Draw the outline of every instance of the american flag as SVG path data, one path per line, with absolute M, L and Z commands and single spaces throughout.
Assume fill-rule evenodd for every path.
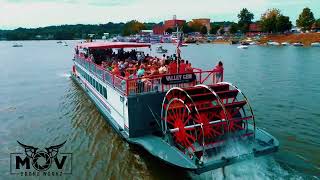
M 183 38 L 183 34 L 181 33 L 180 32 L 179 37 L 177 44 L 177 54 L 178 58 L 180 58 L 180 54 L 181 52 L 180 47 L 182 46 Z

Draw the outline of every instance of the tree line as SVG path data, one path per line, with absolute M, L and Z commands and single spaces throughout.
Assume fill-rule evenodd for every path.
M 224 27 L 229 27 L 229 33 L 232 34 L 241 33 L 245 33 L 249 32 L 250 25 L 254 23 L 258 26 L 261 32 L 270 33 L 283 33 L 291 30 L 293 25 L 288 16 L 283 15 L 279 9 L 269 9 L 264 13 L 263 13 L 258 21 L 253 22 L 254 14 L 244 7 L 237 16 L 239 21 L 236 23 L 232 22 L 212 23 L 211 26 L 210 34 L 224 34 Z M 320 28 L 320 18 L 316 20 L 310 8 L 306 7 L 302 11 L 296 21 L 296 25 L 303 31 L 311 30 L 312 27 Z M 203 34 L 207 34 L 207 30 L 205 26 L 197 23 L 187 23 L 182 26 L 182 31 L 185 33 L 195 32 L 199 32 Z M 174 30 L 170 29 L 165 30 L 169 33 Z
M 110 22 L 105 24 L 93 25 L 88 24 L 88 25 L 83 24 L 71 25 L 50 26 L 37 28 L 19 28 L 12 30 L 0 30 L 0 39 L 15 40 L 33 40 L 38 39 L 57 40 L 80 39 L 84 39 L 89 38 L 87 34 L 95 34 L 97 38 L 101 38 L 103 35 L 103 33 L 108 33 L 112 35 L 116 35 L 120 34 L 125 35 L 135 34 L 143 29 L 151 29 L 156 23 L 141 23 L 137 21 L 133 20 L 126 23 L 114 23 Z
M 88 34 L 95 34 L 97 38 L 101 38 L 105 32 L 115 36 L 119 34 L 126 36 L 136 34 L 143 29 L 147 29 L 151 30 L 156 23 L 144 23 L 133 20 L 125 23 L 114 23 L 110 22 L 105 24 L 93 25 L 87 25 L 83 24 L 71 25 L 51 26 L 36 28 L 19 28 L 12 30 L 0 30 L 0 39 L 15 40 L 28 40 L 41 39 L 56 40 L 79 39 L 84 39 L 88 38 Z M 263 13 L 258 21 L 253 22 L 254 14 L 244 7 L 237 16 L 238 18 L 238 22 L 217 22 L 211 23 L 209 33 L 207 27 L 197 22 L 191 22 L 183 24 L 180 28 L 184 33 L 200 32 L 202 34 L 224 34 L 225 30 L 224 27 L 229 27 L 229 34 L 246 33 L 249 31 L 250 24 L 255 23 L 260 27 L 262 32 L 271 33 L 283 33 L 290 30 L 293 25 L 288 16 L 283 15 L 279 9 L 269 9 L 264 13 Z M 310 30 L 313 27 L 320 28 L 320 18 L 316 20 L 310 8 L 305 7 L 299 15 L 296 21 L 296 25 L 304 31 Z M 175 31 L 175 29 L 169 28 L 165 32 L 171 33 Z M 159 23 L 160 26 L 163 23 Z
M 268 9 L 266 12 L 261 15 L 260 20 L 254 23 L 256 23 L 261 28 L 262 32 L 271 33 L 283 33 L 290 30 L 291 29 L 293 25 L 288 16 L 283 15 L 279 9 Z M 296 22 L 297 27 L 301 28 L 302 31 L 310 31 L 313 26 L 319 28 L 320 28 L 320 18 L 316 20 L 310 8 L 307 7 L 302 10 Z M 249 25 L 253 23 L 252 20 L 254 19 L 254 15 L 245 8 L 243 9 L 242 9 L 238 15 L 239 20 L 237 26 L 238 24 L 238 28 L 241 32 L 245 33 L 249 31 Z

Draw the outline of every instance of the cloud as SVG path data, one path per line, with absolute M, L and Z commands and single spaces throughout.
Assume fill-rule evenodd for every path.
M 189 20 L 193 18 L 206 17 L 210 18 L 214 21 L 219 21 L 226 20 L 237 21 L 237 15 L 242 8 L 247 8 L 255 14 L 255 19 L 259 19 L 261 14 L 269 8 L 280 8 L 284 15 L 288 15 L 292 18 L 296 18 L 303 7 L 308 6 L 313 10 L 315 16 L 319 18 L 320 14 L 315 10 L 320 8 L 320 0 L 301 0 L 297 1 L 285 0 L 230 0 L 226 1 L 216 0 L 163 0 L 159 1 L 147 0 L 111 0 L 113 1 L 101 0 L 0 0 L 0 28 L 7 27 L 15 28 L 20 26 L 25 27 L 35 27 L 51 25 L 68 24 L 75 24 L 79 23 L 92 24 L 105 23 L 110 21 L 117 22 L 125 22 L 134 19 L 146 22 L 157 22 L 172 18 L 173 15 L 177 15 L 178 18 Z

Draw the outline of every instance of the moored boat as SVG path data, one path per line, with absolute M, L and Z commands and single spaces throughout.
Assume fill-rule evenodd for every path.
M 237 47 L 237 48 L 242 49 L 248 49 L 249 46 L 245 45 L 240 45 L 238 46 Z
M 120 136 L 130 143 L 138 145 L 146 149 L 149 153 L 170 165 L 194 172 L 199 174 L 208 171 L 226 166 L 244 160 L 273 153 L 278 150 L 279 143 L 276 138 L 265 131 L 256 127 L 255 118 L 253 111 L 247 98 L 242 91 L 232 84 L 224 81 L 223 72 L 219 70 L 202 70 L 194 67 L 189 71 L 180 71 L 181 66 L 172 66 L 178 69 L 174 72 L 157 75 L 146 75 L 139 77 L 121 76 L 110 71 L 102 65 L 104 61 L 108 61 L 108 57 L 100 53 L 105 52 L 113 55 L 111 49 L 121 49 L 118 53 L 123 53 L 122 49 L 139 48 L 148 48 L 151 44 L 141 43 L 111 43 L 91 42 L 77 45 L 71 77 L 84 91 L 101 112 L 105 119 L 115 130 Z M 246 151 L 225 154 L 223 151 L 239 143 L 243 144 L 247 147 Z M 99 52 L 99 56 L 95 56 L 94 52 Z M 114 57 L 121 57 L 119 54 Z
M 315 42 L 310 44 L 312 45 L 310 46 L 315 47 L 320 47 L 320 42 Z
M 184 47 L 188 46 L 188 44 L 186 43 L 182 43 L 181 46 Z
M 289 46 L 291 44 L 287 42 L 282 42 L 281 45 L 284 46 Z
M 274 46 L 279 46 L 280 44 L 280 43 L 272 41 L 267 42 L 267 45 Z
M 291 44 L 294 46 L 299 47 L 303 46 L 305 45 L 301 42 L 296 42 Z

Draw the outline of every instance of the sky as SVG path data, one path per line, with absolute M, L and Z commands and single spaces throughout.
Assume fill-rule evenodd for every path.
M 281 10 L 282 14 L 289 16 L 293 24 L 304 7 L 310 7 L 316 19 L 320 18 L 320 0 L 156 0 L 66 0 L 0 0 L 0 29 L 12 29 L 20 27 L 31 28 L 42 27 L 50 25 L 75 24 L 97 24 L 110 22 L 126 22 L 133 19 L 144 22 L 160 22 L 167 19 L 171 19 L 175 15 L 180 19 L 184 19 L 188 21 L 194 18 L 209 18 L 213 21 L 237 21 L 237 15 L 243 7 L 254 13 L 255 20 L 259 20 L 262 13 L 271 8 L 277 8 Z

